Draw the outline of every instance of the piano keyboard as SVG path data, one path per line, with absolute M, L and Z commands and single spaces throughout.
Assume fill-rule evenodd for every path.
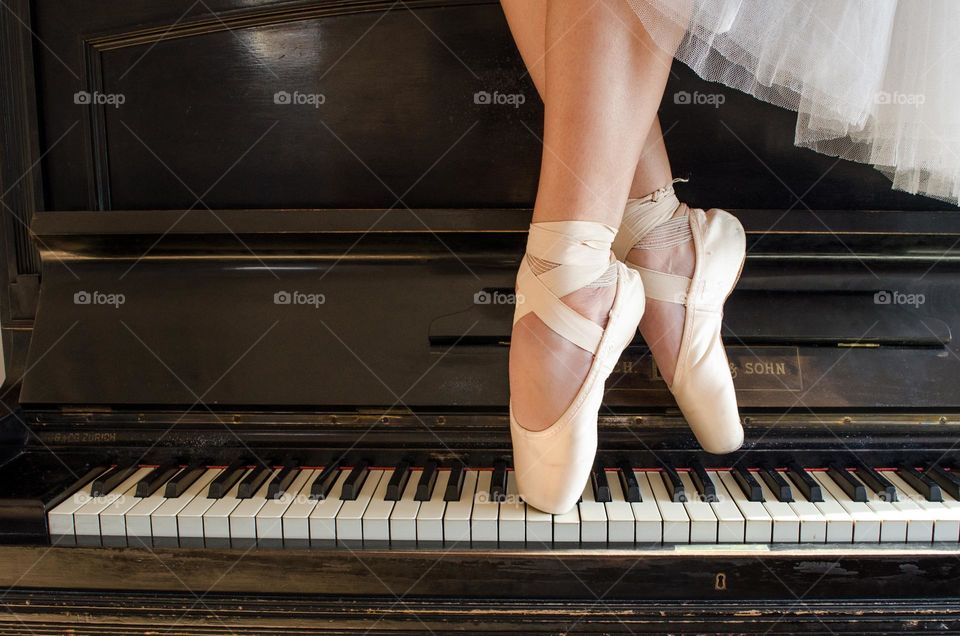
M 619 466 L 595 468 L 576 507 L 563 515 L 551 515 L 526 505 L 518 493 L 514 474 L 504 462 L 484 468 L 400 464 L 393 467 L 376 467 L 363 460 L 352 466 L 249 466 L 238 463 L 228 466 L 103 466 L 101 474 L 48 511 L 48 529 L 54 545 L 190 547 L 346 547 L 351 549 L 381 547 L 625 547 L 664 544 L 781 544 L 960 542 L 960 471 L 909 466 L 888 469 L 850 468 L 837 465 L 813 469 L 798 466 L 721 469 Z

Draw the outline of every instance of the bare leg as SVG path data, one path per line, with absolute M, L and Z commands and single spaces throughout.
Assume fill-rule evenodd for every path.
M 545 136 L 539 188 L 534 210 L 534 222 L 580 220 L 618 225 L 632 185 L 645 140 L 654 121 L 669 71 L 670 56 L 654 46 L 638 19 L 623 0 L 599 0 L 593 4 L 582 0 L 552 0 L 546 7 L 542 76 L 545 99 Z M 530 430 L 541 430 L 553 424 L 566 409 L 583 382 L 593 356 L 552 332 L 536 315 L 524 316 L 514 327 L 510 357 L 511 400 L 516 420 Z M 581 288 L 562 299 L 575 310 L 603 326 L 617 288 Z M 538 74 L 539 62 L 531 65 Z

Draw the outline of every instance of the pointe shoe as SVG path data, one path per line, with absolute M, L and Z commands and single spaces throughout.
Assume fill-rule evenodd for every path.
M 742 446 L 744 437 L 728 360 L 721 341 L 720 333 L 724 303 L 739 279 L 745 258 L 745 235 L 741 224 L 734 216 L 721 209 L 687 209 L 696 261 L 692 278 L 651 270 L 627 262 L 629 267 L 640 274 L 647 298 L 684 305 L 686 309 L 679 354 L 673 381 L 669 388 L 694 434 L 704 450 L 717 454 L 733 452 Z M 614 245 L 618 258 L 624 259 L 637 240 L 622 231 L 625 237 L 618 237 Z M 673 216 L 674 205 L 665 218 Z
M 545 274 L 535 275 L 524 257 L 517 279 L 517 304 L 514 323 L 533 311 L 552 331 L 594 355 L 589 371 L 570 405 L 556 422 L 541 431 L 529 431 L 517 421 L 511 403 L 510 420 L 514 468 L 520 496 L 529 504 L 545 512 L 559 514 L 567 512 L 576 504 L 587 482 L 595 457 L 597 445 L 597 421 L 607 379 L 623 351 L 632 340 L 645 306 L 643 287 L 638 274 L 613 258 L 610 246 L 616 230 L 600 223 L 579 221 L 532 223 L 528 243 L 527 254 L 559 265 Z M 614 263 L 617 272 L 616 291 L 605 328 L 576 312 L 562 301 L 562 297 L 590 283 Z

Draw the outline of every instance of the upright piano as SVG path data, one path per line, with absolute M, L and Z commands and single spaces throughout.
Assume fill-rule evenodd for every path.
M 6 367 L 0 449 L 0 633 L 421 633 L 492 630 L 532 633 L 860 633 L 960 631 L 960 359 L 953 331 L 960 329 L 960 213 L 946 204 L 897 192 L 873 169 L 792 147 L 793 114 L 699 80 L 676 64 L 662 107 L 661 123 L 684 201 L 733 211 L 748 231 L 748 261 L 727 307 L 723 333 L 747 434 L 743 450 L 723 457 L 700 452 L 639 337 L 624 354 L 605 393 L 596 466 L 574 511 L 551 516 L 526 505 L 515 491 L 506 412 L 512 289 L 536 188 L 543 108 L 516 52 L 498 4 L 488 0 L 217 0 L 117 3 L 8 0 L 0 11 L 0 179 L 5 285 L 0 304 Z

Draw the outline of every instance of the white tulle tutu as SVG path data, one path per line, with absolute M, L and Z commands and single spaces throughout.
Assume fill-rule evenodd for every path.
M 892 179 L 894 188 L 960 204 L 960 0 L 628 0 L 656 42 L 707 80 L 719 82 L 798 113 L 794 143 L 822 153 L 871 164 Z

